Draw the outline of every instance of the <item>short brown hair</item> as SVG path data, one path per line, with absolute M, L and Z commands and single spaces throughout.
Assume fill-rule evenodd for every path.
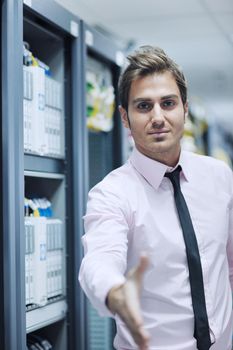
M 124 109 L 128 110 L 128 104 L 129 94 L 132 82 L 137 79 L 155 73 L 162 73 L 167 71 L 171 72 L 175 79 L 180 92 L 181 97 L 183 105 L 187 102 L 187 83 L 183 73 L 179 66 L 170 58 L 166 54 L 162 49 L 158 47 L 148 46 L 142 46 L 133 53 L 127 57 L 129 64 L 123 72 L 120 77 L 119 82 L 119 92 L 120 104 Z

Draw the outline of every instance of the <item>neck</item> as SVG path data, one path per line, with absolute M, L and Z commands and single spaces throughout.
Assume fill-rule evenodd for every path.
M 149 152 L 145 152 L 137 147 L 138 151 L 147 157 L 166 165 L 170 167 L 175 167 L 179 161 L 181 149 L 180 146 L 179 147 L 176 151 L 171 154 L 171 152 L 155 152 L 157 153 Z

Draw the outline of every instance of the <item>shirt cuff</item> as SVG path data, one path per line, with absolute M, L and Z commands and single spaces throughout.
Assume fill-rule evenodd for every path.
M 110 270 L 105 270 L 101 275 L 101 279 L 100 277 L 97 284 L 95 281 L 92 281 L 90 289 L 90 283 L 86 282 L 81 270 L 79 277 L 79 281 L 85 293 L 93 306 L 98 312 L 100 316 L 105 317 L 114 317 L 114 315 L 108 308 L 106 304 L 106 299 L 109 292 L 113 287 L 119 286 L 125 283 L 126 278 L 122 275 L 118 274 L 113 274 L 113 272 L 110 268 Z

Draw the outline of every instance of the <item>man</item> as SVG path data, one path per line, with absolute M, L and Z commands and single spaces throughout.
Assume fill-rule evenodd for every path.
M 90 191 L 85 220 L 86 233 L 83 238 L 85 254 L 80 271 L 80 282 L 89 299 L 102 316 L 115 316 L 117 327 L 117 334 L 114 342 L 116 349 L 125 350 L 134 349 L 147 350 L 231 350 L 232 328 L 232 297 L 230 285 L 233 281 L 233 183 L 231 170 L 220 161 L 181 150 L 180 142 L 188 109 L 186 81 L 179 67 L 159 48 L 147 46 L 141 48 L 129 57 L 129 64 L 121 77 L 119 87 L 121 119 L 125 127 L 130 129 L 135 143 L 135 147 L 130 158 L 126 164 L 112 172 Z

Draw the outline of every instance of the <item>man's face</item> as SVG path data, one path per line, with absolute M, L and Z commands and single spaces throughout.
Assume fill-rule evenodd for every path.
M 155 73 L 151 75 L 137 79 L 132 83 L 129 95 L 128 112 L 128 119 L 126 110 L 120 107 L 120 112 L 124 126 L 131 129 L 131 133 L 137 148 L 140 152 L 149 157 L 171 166 L 175 165 L 178 159 L 180 151 L 180 140 L 183 134 L 185 115 L 187 111 L 187 105 L 184 106 L 182 102 L 179 89 L 173 75 L 169 72 L 159 73 Z

